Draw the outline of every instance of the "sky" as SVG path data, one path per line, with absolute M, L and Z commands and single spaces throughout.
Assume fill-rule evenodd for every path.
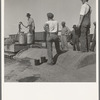
M 31 13 L 31 17 L 33 18 L 35 23 L 36 31 L 37 32 L 43 31 L 43 27 L 45 22 L 47 21 L 47 16 L 46 16 L 48 12 L 52 12 L 54 15 L 54 19 L 58 21 L 59 23 L 59 27 L 61 30 L 61 22 L 64 21 L 66 22 L 66 26 L 69 27 L 70 30 L 72 30 L 73 23 L 74 24 L 78 24 L 79 19 L 79 15 L 82 3 L 81 4 L 81 0 L 5 0 L 4 3 L 4 36 L 6 37 L 10 35 L 10 34 L 14 34 L 18 33 L 18 24 L 21 20 L 26 26 L 27 24 L 27 20 L 26 13 Z M 96 21 L 96 0 L 89 0 L 89 4 L 90 4 L 92 8 L 91 25 L 91 32 L 92 34 L 94 29 L 93 22 Z M 22 31 L 27 32 L 29 31 L 23 27 L 22 26 Z

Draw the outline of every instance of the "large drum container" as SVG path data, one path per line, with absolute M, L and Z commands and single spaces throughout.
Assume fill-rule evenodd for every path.
M 29 33 L 27 33 L 27 44 L 32 44 L 33 42 L 33 34 Z
M 25 36 L 24 32 L 20 32 L 19 35 L 19 44 L 26 44 L 27 40 L 26 39 L 26 34 Z

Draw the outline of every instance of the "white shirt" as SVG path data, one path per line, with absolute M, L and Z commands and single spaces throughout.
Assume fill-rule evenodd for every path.
M 50 20 L 45 23 L 49 25 L 49 32 L 51 33 L 59 31 L 58 30 L 58 22 L 53 20 Z
M 86 15 L 88 13 L 90 7 L 90 11 L 91 11 L 91 10 L 90 6 L 89 8 L 88 2 L 85 2 L 82 6 L 80 11 L 80 15 Z

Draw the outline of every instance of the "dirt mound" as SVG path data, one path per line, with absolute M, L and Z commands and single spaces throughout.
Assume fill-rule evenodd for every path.
M 46 64 L 48 63 L 44 63 L 38 66 L 35 66 L 34 63 L 34 59 L 39 58 L 42 56 L 47 56 L 47 50 L 45 49 L 35 48 L 31 48 L 29 49 L 24 51 L 17 54 L 14 58 L 18 59 L 16 60 L 12 64 L 6 63 L 5 66 L 5 81 L 8 82 L 91 82 L 89 81 L 94 82 L 96 81 L 96 64 L 95 66 L 96 60 L 96 53 L 90 52 L 86 53 L 76 52 L 78 51 L 73 51 L 71 50 L 58 56 L 56 64 L 52 66 L 48 65 Z M 53 53 L 54 54 L 56 54 L 55 49 Z M 4 60 L 7 61 L 9 60 Z
M 82 53 L 83 52 L 73 51 L 69 51 L 63 54 L 58 57 L 57 64 L 62 67 L 69 70 L 70 69 L 75 69 L 90 65 L 91 64 L 95 64 L 96 62 L 96 54 L 92 52 Z
M 84 53 L 76 51 L 73 51 L 71 50 L 58 56 L 57 61 L 57 65 L 61 66 L 66 69 L 67 68 L 68 69 L 73 67 L 75 69 L 86 66 L 92 64 L 96 63 L 96 53 L 94 52 L 88 52 Z M 40 59 L 40 57 L 45 56 L 47 59 L 47 49 L 42 49 L 44 48 L 40 49 L 42 48 L 29 48 L 29 49 L 24 51 L 17 54 L 14 58 L 18 59 L 22 59 L 26 58 L 26 57 L 34 60 L 35 59 Z M 55 48 L 53 51 L 54 56 L 56 53 Z

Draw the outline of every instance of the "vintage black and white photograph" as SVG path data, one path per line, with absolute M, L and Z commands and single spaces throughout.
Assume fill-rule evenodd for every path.
M 97 29 L 96 27 L 97 23 L 96 14 L 96 0 L 4 0 L 4 37 L 2 37 L 4 40 L 4 82 L 96 82 L 96 56 L 97 52 L 96 39 Z

